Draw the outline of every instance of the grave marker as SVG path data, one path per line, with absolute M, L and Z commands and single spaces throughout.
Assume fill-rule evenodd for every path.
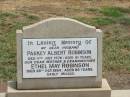
M 43 21 L 42 21 L 33 25 L 29 26 L 23 28 L 23 31 L 17 31 L 17 54 L 18 58 L 17 62 L 18 68 L 18 76 L 17 74 L 18 80 L 17 85 L 18 89 L 36 89 L 57 88 L 73 88 L 94 87 L 101 87 L 102 75 L 102 35 L 101 30 L 95 28 L 95 27 L 84 24 L 75 20 L 70 19 L 66 18 L 52 18 L 54 19 L 50 19 Z M 37 83 L 37 85 L 34 84 Z
M 83 97 L 110 97 L 111 93 L 111 90 L 106 80 L 102 78 L 102 31 L 99 29 L 97 29 L 93 26 L 88 25 L 72 19 L 66 18 L 51 18 L 29 26 L 23 27 L 23 30 L 17 30 L 17 86 L 15 82 L 9 82 L 8 91 L 8 97 L 37 97 L 79 97 L 79 95 Z

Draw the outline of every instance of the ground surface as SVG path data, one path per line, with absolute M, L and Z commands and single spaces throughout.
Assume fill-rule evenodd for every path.
M 104 33 L 103 42 L 103 76 L 108 79 L 109 82 L 113 90 L 114 89 L 126 89 L 130 88 L 130 0 L 0 0 L 0 80 L 1 78 L 0 87 L 1 87 L 5 88 L 5 84 L 6 80 L 15 80 L 16 78 L 16 52 L 15 31 L 17 29 L 21 29 L 23 26 L 31 24 L 50 17 L 66 17 L 73 18 L 88 24 L 96 26 L 98 28 L 102 29 Z

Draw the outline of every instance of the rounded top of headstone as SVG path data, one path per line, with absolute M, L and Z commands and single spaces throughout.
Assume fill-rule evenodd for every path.
M 31 29 L 29 28 L 34 28 L 38 26 L 43 24 L 46 25 L 49 23 L 54 22 L 62 22 L 60 23 L 67 21 L 69 23 L 74 22 L 72 23 L 76 23 L 83 26 L 87 27 L 91 29 L 97 29 L 93 26 L 91 26 L 78 21 L 78 20 L 73 19 L 69 18 L 65 18 L 61 17 L 63 18 L 52 18 L 46 19 L 37 23 L 33 24 L 29 26 L 25 26 L 24 25 L 23 30 Z
M 93 26 L 88 25 L 73 19 L 67 18 L 51 18 L 44 20 L 37 23 L 33 24 L 32 25 L 23 27 L 23 35 L 26 36 L 27 34 L 27 37 L 30 33 L 33 37 L 33 35 L 38 35 L 38 36 L 42 35 L 46 36 L 48 35 L 52 37 L 56 37 L 54 36 L 59 35 L 61 37 L 62 35 L 67 37 L 68 35 L 72 36 L 70 35 L 81 33 L 79 34 L 84 33 L 94 33 L 96 32 L 96 28 Z

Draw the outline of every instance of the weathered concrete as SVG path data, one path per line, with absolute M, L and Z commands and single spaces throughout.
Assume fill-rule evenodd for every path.
M 0 97 L 6 97 L 6 93 L 0 93 Z
M 16 90 L 16 82 L 9 82 L 9 84 L 7 92 L 7 97 L 110 97 L 111 93 L 111 89 L 108 84 L 106 80 L 104 78 L 103 80 L 102 87 L 100 88 L 90 88 L 74 89 L 56 89 L 40 90 Z
M 130 97 L 130 90 L 113 90 L 111 94 L 111 97 Z
M 112 90 L 111 95 L 111 97 L 130 97 L 130 90 Z M 6 97 L 6 93 L 0 93 L 0 97 Z
M 130 97 L 130 90 L 112 90 L 111 95 L 111 97 Z M 6 93 L 0 93 L 0 97 L 6 97 Z
M 24 27 L 23 30 L 17 30 L 17 88 L 20 89 L 54 89 L 59 88 L 57 89 L 74 88 L 85 88 L 90 87 L 92 88 L 97 87 L 101 87 L 102 81 L 102 34 L 101 30 L 94 28 L 96 27 L 90 26 L 72 19 L 64 18 L 51 18 L 53 19 L 48 19 L 35 24 L 30 26 Z M 22 73 L 22 44 L 21 42 L 23 38 L 53 38 L 66 38 L 64 37 L 71 38 L 97 38 L 98 42 L 98 57 L 97 62 L 98 60 L 97 67 L 97 76 L 89 77 L 84 77 L 60 78 L 33 78 L 31 79 L 27 78 L 23 78 Z

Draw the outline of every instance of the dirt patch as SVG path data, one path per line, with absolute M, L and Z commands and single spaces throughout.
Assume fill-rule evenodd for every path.
M 129 0 L 100 0 L 96 1 L 80 0 L 50 0 L 52 1 L 48 0 L 0 0 L 0 9 L 3 10 L 9 11 L 10 10 L 15 10 L 20 9 L 24 7 L 40 6 L 47 6 L 48 4 L 48 7 L 52 7 L 56 6 L 58 8 L 63 8 L 68 6 L 72 7 L 75 6 L 79 6 L 80 8 L 87 7 L 96 7 L 94 8 L 105 6 L 111 6 L 111 5 L 123 7 L 130 7 L 130 3 Z
M 0 81 L 0 92 L 6 92 L 7 88 L 7 84 L 6 81 Z
M 118 72 L 114 72 L 110 71 L 112 72 L 106 72 L 104 76 L 105 76 L 106 79 L 107 77 L 108 82 L 110 85 L 112 89 L 130 89 L 130 73 L 121 73 L 123 72 L 119 73 L 120 72 L 116 73 Z

